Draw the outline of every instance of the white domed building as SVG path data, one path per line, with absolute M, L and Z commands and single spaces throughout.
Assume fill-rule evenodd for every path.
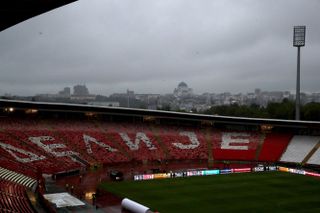
M 188 97 L 192 96 L 193 92 L 191 87 L 190 89 L 187 84 L 185 82 L 181 82 L 179 83 L 177 88 L 175 88 L 173 93 L 175 97 Z

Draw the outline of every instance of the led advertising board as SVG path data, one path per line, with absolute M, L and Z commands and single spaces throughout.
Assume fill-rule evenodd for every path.
M 320 177 L 320 174 L 312 172 L 305 172 L 305 174 L 309 176 Z
M 292 173 L 298 174 L 305 175 L 305 171 L 303 170 L 289 168 L 289 172 Z
M 289 172 L 289 168 L 283 167 L 279 167 L 279 169 L 278 167 L 279 171 L 285 172 Z
M 170 178 L 170 173 L 157 173 L 159 174 L 154 174 L 154 179 L 159 179 Z
M 172 175 L 173 179 L 175 177 L 184 177 L 185 176 L 184 172 L 176 172 L 172 173 Z
M 228 174 L 232 173 L 232 169 L 222 169 L 221 171 L 220 169 L 220 174 Z
M 137 181 L 139 180 L 143 180 L 143 175 L 134 175 L 134 180 L 138 180 Z
M 143 180 L 147 180 L 154 179 L 154 175 L 152 174 L 144 174 L 143 176 Z
M 189 171 L 187 172 L 187 176 L 202 176 L 202 171 L 192 170 L 194 171 Z
M 253 170 L 255 172 L 261 172 L 265 171 L 265 168 L 263 167 L 254 167 Z
M 220 173 L 220 171 L 218 170 L 204 170 L 203 173 L 203 175 L 216 175 Z
M 232 169 L 234 173 L 242 173 L 251 172 L 251 168 L 240 168 L 236 169 Z
M 266 169 L 266 171 L 276 171 L 277 169 L 277 167 L 275 166 L 269 166 L 265 167 Z

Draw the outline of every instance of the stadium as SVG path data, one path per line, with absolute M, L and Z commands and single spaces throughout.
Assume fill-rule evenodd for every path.
M 95 106 L 81 104 L 51 103 L 0 99 L 0 212 L 20 212 L 24 213 L 45 212 L 106 212 L 110 213 L 127 212 L 288 212 L 319 212 L 320 168 L 320 122 L 233 117 L 153 110 Z M 33 1 L 6 1 L 7 5 L 1 16 L 0 26 L 3 30 L 25 20 L 74 1 L 69 0 Z
M 90 203 L 102 211 L 111 212 L 111 208 L 120 208 L 120 200 L 126 196 L 110 196 L 97 186 L 103 181 L 112 182 L 120 178 L 133 183 L 144 182 L 150 179 L 187 179 L 191 176 L 207 176 L 219 174 L 261 172 L 278 170 L 311 176 L 319 176 L 320 152 L 319 148 L 320 142 L 319 129 L 320 123 L 316 122 L 252 119 L 145 110 L 68 104 L 46 103 L 1 100 L 1 164 L 2 194 L 3 209 L 21 212 L 35 212 L 40 202 L 53 212 L 66 208 L 75 211 L 88 208 Z M 71 203 L 65 205 L 76 205 L 72 208 L 50 203 L 44 197 L 57 192 L 69 193 L 77 199 L 87 201 L 88 205 Z M 28 195 L 33 193 L 33 202 L 30 206 Z M 161 208 L 155 207 L 159 212 Z

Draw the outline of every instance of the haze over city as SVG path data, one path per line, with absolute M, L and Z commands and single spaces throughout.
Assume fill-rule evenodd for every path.
M 161 94 L 170 93 L 181 80 L 187 82 L 197 94 L 229 91 L 234 93 L 252 91 L 256 88 L 269 91 L 294 91 L 296 72 L 296 49 L 292 45 L 293 25 L 307 25 L 306 46 L 302 48 L 301 69 L 301 92 L 320 92 L 319 62 L 320 46 L 319 12 L 320 2 L 315 0 L 306 1 L 298 0 L 247 1 L 175 0 L 152 1 L 148 0 L 131 1 L 127 0 L 80 0 L 21 23 L 0 33 L 0 62 L 1 66 L 0 95 L 7 93 L 18 95 L 32 95 L 40 93 L 55 93 L 63 87 L 78 84 L 86 84 L 92 93 L 106 95 L 131 89 L 139 93 L 156 93 Z

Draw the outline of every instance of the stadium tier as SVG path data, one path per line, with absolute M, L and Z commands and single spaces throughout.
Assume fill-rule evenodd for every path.
M 176 160 L 197 160 L 234 161 L 275 162 L 280 161 L 301 163 L 304 159 L 307 163 L 319 164 L 319 152 L 316 148 L 320 137 L 302 136 L 297 136 L 287 133 L 264 133 L 260 131 L 234 131 L 217 129 L 212 127 L 203 129 L 196 127 L 185 127 L 162 125 L 150 125 L 143 123 L 136 124 L 124 122 L 109 122 L 82 120 L 43 120 L 39 122 L 22 119 L 1 119 L 0 124 L 0 149 L 1 155 L 0 166 L 34 177 L 31 172 L 24 171 L 14 164 L 25 165 L 36 173 L 52 174 L 77 170 L 90 165 L 120 163 L 134 161 L 146 162 L 151 161 Z M 7 162 L 16 162 L 10 167 Z

